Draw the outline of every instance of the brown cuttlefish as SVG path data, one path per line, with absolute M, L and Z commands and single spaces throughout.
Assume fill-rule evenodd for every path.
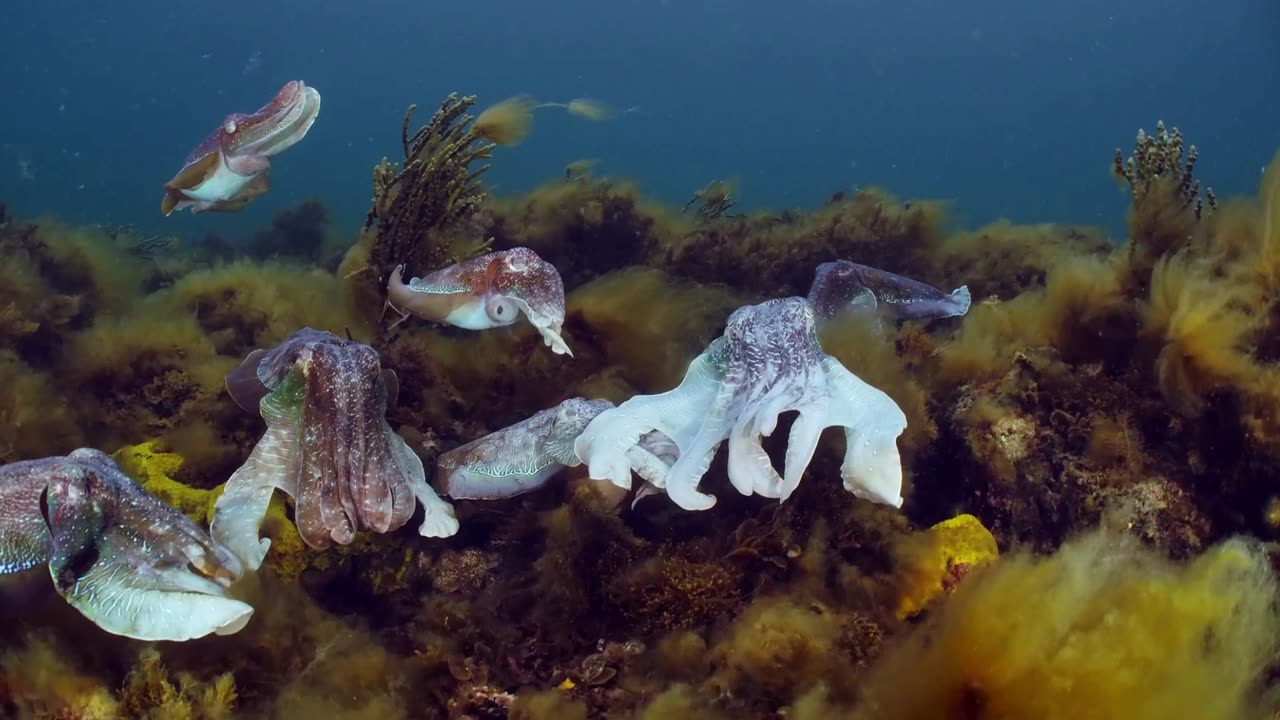
M 563 282 L 556 268 L 525 246 L 485 254 L 404 282 L 404 266 L 395 267 L 388 280 L 386 306 L 400 316 L 392 326 L 411 316 L 444 323 L 468 330 L 480 330 L 510 326 L 523 314 L 540 334 L 555 354 L 573 355 L 560 333 L 566 313 Z
M 270 188 L 270 159 L 300 141 L 307 133 L 317 117 L 320 107 L 320 94 L 300 80 L 287 82 L 270 102 L 252 114 L 233 113 L 189 154 L 181 170 L 163 186 L 165 191 L 161 209 L 166 216 L 177 210 L 189 208 L 195 213 L 213 211 L 228 212 L 238 210 Z
M 389 402 L 394 404 L 399 384 L 392 372 L 381 367 L 380 356 L 372 347 L 319 330 L 304 327 L 270 350 L 254 350 L 226 379 L 227 392 L 239 406 L 259 413 L 268 426 L 244 464 L 231 475 L 214 506 L 209 534 L 238 558 L 246 571 L 259 569 L 272 541 L 259 535 L 275 489 L 294 499 L 294 519 L 300 538 L 313 549 L 352 544 L 360 531 L 388 533 L 408 523 L 420 503 L 425 511 L 419 534 L 426 537 L 450 537 L 460 528 L 453 508 L 429 487 L 422 461 L 390 426 L 386 416 Z

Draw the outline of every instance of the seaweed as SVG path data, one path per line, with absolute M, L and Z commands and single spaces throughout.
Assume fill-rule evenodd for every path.
M 369 261 L 371 275 L 380 282 L 396 266 L 402 264 L 412 273 L 437 268 L 454 259 L 450 247 L 441 235 L 463 222 L 479 208 L 485 197 L 479 178 L 490 168 L 487 163 L 474 168 L 476 162 L 490 158 L 495 144 L 482 140 L 483 135 L 470 125 L 472 118 L 466 111 L 475 103 L 475 97 L 449 94 L 428 123 L 410 135 L 409 130 L 416 105 L 410 105 L 404 116 L 401 137 L 403 159 L 397 164 L 385 159 L 374 168 L 372 205 L 365 222 L 365 230 L 374 232 Z
M 166 502 L 199 519 L 261 433 L 261 420 L 238 409 L 223 390 L 224 376 L 252 349 L 272 346 L 303 325 L 373 342 L 401 385 L 388 421 L 429 467 L 438 455 L 576 395 L 619 401 L 672 388 L 736 307 L 807 291 L 818 264 L 846 258 L 948 288 L 968 283 L 975 301 L 964 318 L 876 324 L 848 318 L 821 330 L 823 350 L 893 398 L 909 419 L 902 441 L 903 511 L 852 499 L 839 482 L 842 438 L 824 437 L 798 490 L 783 503 L 732 492 L 721 451 L 704 478 L 721 502 L 704 513 L 683 512 L 660 494 L 630 505 L 624 492 L 571 469 L 533 493 L 490 503 L 458 501 L 460 533 L 444 541 L 401 531 L 318 552 L 301 543 L 290 503 L 272 502 L 262 529 L 274 544 L 261 573 L 238 588 L 258 612 L 239 635 L 153 649 L 102 635 L 20 576 L 1 585 L 4 651 L 0 658 L 0 716 L 145 717 L 703 718 L 1020 714 L 1230 717 L 1274 711 L 1274 579 L 1263 556 L 1231 535 L 1280 539 L 1280 279 L 1280 157 L 1273 161 L 1254 197 L 1220 199 L 1197 188 L 1198 161 L 1176 129 L 1144 134 L 1116 171 L 1131 194 L 1126 241 L 1114 244 L 1100 228 L 998 222 L 972 231 L 950 228 L 944 203 L 899 199 L 877 189 L 838 194 L 813 210 L 739 211 L 730 188 L 713 184 L 686 211 L 649 200 L 634 183 L 591 175 L 582 164 L 531 192 L 491 199 L 481 183 L 496 142 L 517 143 L 529 129 L 527 98 L 470 119 L 474 98 L 450 95 L 426 125 L 414 131 L 412 106 L 403 121 L 400 162 L 377 165 L 368 223 L 335 272 L 319 205 L 293 207 L 256 236 L 257 265 L 238 258 L 238 237 L 160 248 L 129 228 L 77 228 L 4 216 L 0 233 L 0 462 L 99 446 Z M 557 267 L 566 284 L 565 336 L 575 357 L 552 356 L 529 327 L 481 334 L 419 323 L 386 335 L 378 330 L 387 273 L 404 262 L 407 278 L 462 259 L 491 247 L 529 247 Z M 773 463 L 783 462 L 790 415 L 763 444 Z M 1089 706 L 1045 689 L 1046 674 L 1068 680 Z M 1063 644 L 1063 621 L 1082 629 Z

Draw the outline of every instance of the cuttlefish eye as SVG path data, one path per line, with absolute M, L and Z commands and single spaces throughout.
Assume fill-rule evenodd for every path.
M 505 297 L 498 296 L 491 299 L 486 303 L 486 312 L 491 320 L 497 323 L 504 324 L 515 322 L 518 310 L 514 301 Z
M 522 256 L 514 256 L 508 258 L 507 264 L 509 269 L 517 272 L 526 270 L 528 266 L 527 260 Z
M 233 121 L 228 120 L 225 124 L 224 127 L 225 132 L 229 134 L 234 134 L 237 128 L 237 124 Z

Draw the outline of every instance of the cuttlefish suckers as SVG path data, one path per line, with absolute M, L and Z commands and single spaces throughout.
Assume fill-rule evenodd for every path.
M 908 320 L 951 317 L 965 315 L 970 305 L 970 293 L 965 285 L 949 293 L 914 279 L 845 260 L 819 264 L 808 297 L 809 302 L 819 320 L 828 320 L 844 312 L 870 312 L 878 309 L 896 320 Z
M 245 626 L 253 608 L 226 595 L 225 591 L 244 571 L 238 559 L 185 516 L 136 485 L 107 455 L 92 449 L 78 449 L 66 456 L 17 462 L 0 467 L 0 573 L 16 572 L 45 563 L 58 593 L 87 618 L 108 632 L 142 640 L 185 640 L 214 634 L 231 634 Z
M 209 136 L 189 154 L 181 170 L 164 185 L 165 194 L 161 211 L 167 216 L 175 210 L 189 208 L 195 213 L 214 211 L 236 211 L 270 188 L 270 159 L 300 141 L 307 133 L 318 115 L 320 104 L 319 92 L 296 79 L 285 84 L 272 100 L 252 114 L 235 113 L 227 116 Z
M 521 247 L 487 254 L 433 272 L 424 277 L 403 281 L 403 265 L 391 272 L 387 288 L 387 303 L 400 317 L 398 323 L 410 315 L 471 330 L 480 330 L 513 325 L 522 312 L 556 354 L 573 355 L 560 334 L 565 314 L 564 286 L 557 270 L 528 248 Z

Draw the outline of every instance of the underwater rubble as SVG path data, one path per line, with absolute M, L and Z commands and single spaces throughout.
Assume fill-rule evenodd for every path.
M 0 499 L 0 651 L 0 716 L 24 718 L 697 718 L 1268 717 L 1280 709 L 1274 665 L 1280 651 L 1275 548 L 1280 521 L 1280 154 L 1252 198 L 1217 198 L 1194 177 L 1197 151 L 1162 123 L 1115 157 L 1114 174 L 1132 194 L 1123 243 L 1093 228 L 999 223 L 968 231 L 949 228 L 944 205 L 864 188 L 805 211 L 735 213 L 731 183 L 711 182 L 682 209 L 652 203 L 634 185 L 577 168 L 520 197 L 490 197 L 481 178 L 497 147 L 519 143 L 538 107 L 555 106 L 594 120 L 592 106 L 509 99 L 471 118 L 475 98 L 451 95 L 419 130 L 405 113 L 400 160 L 375 167 L 369 220 L 353 242 L 331 235 L 319 202 L 287 211 L 243 248 L 215 236 L 190 246 L 111 229 L 0 215 L 0 478 L 24 478 Z M 220 561 L 165 570 L 248 622 L 170 634 L 184 643 L 131 638 L 86 602 L 77 581 L 140 566 L 134 547 L 161 548 L 121 506 L 124 497 L 186 533 Z M 147 591 L 179 605 L 192 601 L 168 585 Z

